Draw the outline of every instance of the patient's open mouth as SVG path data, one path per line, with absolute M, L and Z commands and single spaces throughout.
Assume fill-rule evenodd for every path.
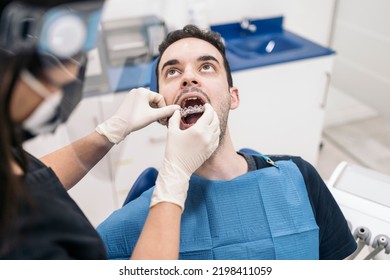
M 194 96 L 184 99 L 181 103 L 181 119 L 185 129 L 196 123 L 197 121 L 202 115 L 204 111 L 204 105 L 205 103 L 201 98 Z

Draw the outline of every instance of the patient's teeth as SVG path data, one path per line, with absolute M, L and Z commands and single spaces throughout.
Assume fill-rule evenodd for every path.
M 204 112 L 204 106 L 202 105 L 194 105 L 196 106 L 191 106 L 184 108 L 181 109 L 181 116 L 184 117 L 185 117 L 191 114 Z

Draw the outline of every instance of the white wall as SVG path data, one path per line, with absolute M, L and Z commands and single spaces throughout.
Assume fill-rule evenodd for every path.
M 361 0 L 338 0 L 337 11 L 335 19 L 335 27 L 332 45 L 338 54 L 335 62 L 331 85 L 351 95 L 372 107 L 384 116 L 390 116 L 390 110 L 388 109 L 390 102 L 390 21 L 389 13 L 390 11 L 390 1 L 386 0 L 373 0 L 369 1 Z
M 332 23 L 335 4 L 336 0 L 294 0 L 288 1 L 288 0 L 284 2 L 285 10 L 285 25 L 286 29 L 290 30 L 304 37 L 314 41 L 324 46 L 329 46 L 329 40 L 332 30 Z
M 189 10 L 191 9 L 198 13 L 201 13 L 201 20 L 213 24 L 238 21 L 245 17 L 256 18 L 263 18 L 275 16 L 284 15 L 286 28 L 316 42 L 326 46 L 328 45 L 331 28 L 332 17 L 335 0 L 241 0 L 237 1 L 215 0 L 112 0 L 108 0 L 105 9 L 103 16 L 103 20 L 150 14 L 155 14 L 164 19 L 169 29 L 180 28 L 191 21 Z

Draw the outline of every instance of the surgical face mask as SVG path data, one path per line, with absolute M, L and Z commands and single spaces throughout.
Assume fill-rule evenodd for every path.
M 58 108 L 60 104 L 63 97 L 62 89 L 56 92 L 51 93 L 42 85 L 40 81 L 36 79 L 33 75 L 26 71 L 23 71 L 21 75 L 21 79 L 32 89 L 44 99 L 38 106 L 35 110 L 23 123 L 22 127 L 29 135 L 34 136 L 39 134 L 53 132 L 60 122 L 60 120 L 58 117 Z

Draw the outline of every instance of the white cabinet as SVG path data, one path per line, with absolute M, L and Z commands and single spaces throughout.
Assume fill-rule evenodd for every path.
M 324 112 L 328 85 L 334 57 L 332 54 L 315 58 L 299 60 L 291 62 L 278 64 L 246 70 L 233 72 L 233 83 L 239 89 L 240 99 L 240 105 L 235 111 L 231 111 L 229 119 L 230 127 L 233 143 L 237 149 L 246 148 L 252 148 L 264 154 L 287 154 L 300 156 L 314 165 L 316 164 L 320 145 L 324 119 Z

